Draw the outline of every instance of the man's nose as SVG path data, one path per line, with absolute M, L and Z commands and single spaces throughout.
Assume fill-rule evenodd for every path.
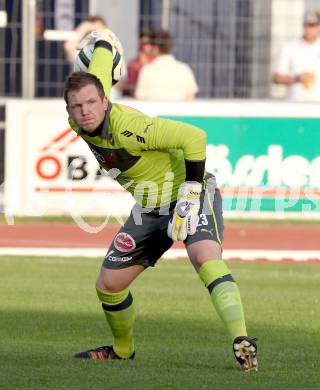
M 88 110 L 88 106 L 86 105 L 82 105 L 81 108 L 81 113 L 83 116 L 87 115 L 89 111 Z

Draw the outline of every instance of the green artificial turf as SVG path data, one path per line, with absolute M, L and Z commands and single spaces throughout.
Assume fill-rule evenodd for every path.
M 94 259 L 10 257 L 0 257 L 0 389 L 9 389 L 166 389 L 316 389 L 319 385 L 319 372 L 320 318 L 319 303 L 320 267 L 315 265 L 236 263 L 228 263 L 240 288 L 246 313 L 249 335 L 258 337 L 258 348 L 259 372 L 244 373 L 240 371 L 231 351 L 231 343 L 222 324 L 215 314 L 207 293 L 190 265 L 187 261 L 160 261 L 156 268 L 147 270 L 131 287 L 138 313 L 135 327 L 136 359 L 132 361 L 78 361 L 73 358 L 73 354 L 78 351 L 107 344 L 112 340 L 95 293 L 95 278 L 100 266 L 100 260 Z

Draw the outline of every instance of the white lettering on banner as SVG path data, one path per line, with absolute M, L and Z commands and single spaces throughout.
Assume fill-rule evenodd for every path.
M 315 193 L 315 191 L 311 189 L 306 189 L 304 192 L 307 199 L 311 201 L 307 204 L 303 204 L 302 207 L 302 211 L 305 212 L 311 212 L 309 211 L 316 212 L 320 212 L 320 198 L 319 194 Z
M 317 158 L 316 158 L 312 161 L 310 169 L 310 186 L 313 187 L 318 187 L 320 182 L 320 157 L 319 157 Z
M 112 177 L 117 178 L 118 173 L 114 174 L 102 172 L 88 145 L 67 125 L 66 105 L 62 100 L 54 103 L 50 100 L 20 101 L 8 101 L 6 108 L 6 134 L 7 148 L 16 152 L 6 154 L 6 181 L 4 199 L 4 212 L 11 222 L 13 215 L 33 215 L 66 214 L 71 215 L 81 228 L 90 233 L 95 233 L 101 230 L 111 215 L 117 217 L 128 215 L 134 203 L 133 197 L 124 189 L 133 185 L 129 182 L 122 184 L 122 188 Z M 219 186 L 223 188 L 224 204 L 225 210 L 259 210 L 270 207 L 263 202 L 264 198 L 284 200 L 276 203 L 276 209 L 288 211 L 298 202 L 307 210 L 320 211 L 320 154 L 311 158 L 303 151 L 288 155 L 287 145 L 266 145 L 258 155 L 255 148 L 245 154 L 238 148 L 222 144 L 220 145 L 208 145 L 207 166 L 209 172 L 216 172 Z M 166 173 L 161 199 L 164 205 L 169 203 L 174 180 L 173 173 Z M 137 187 L 134 195 L 141 198 L 144 188 L 149 189 L 154 197 L 147 200 L 152 204 L 157 192 L 156 183 L 146 182 Z M 96 215 L 105 217 L 104 224 L 92 226 L 81 216 Z M 318 106 L 309 111 L 305 105 L 300 109 L 300 117 L 305 117 L 309 112 L 312 117 L 319 117 Z M 271 106 L 269 117 L 278 111 L 278 105 Z M 251 107 L 249 103 L 240 107 L 238 113 L 241 117 L 244 113 L 243 107 Z M 176 108 L 169 104 L 170 115 L 177 115 Z M 208 107 L 208 114 L 212 115 L 212 108 L 216 109 L 216 101 Z M 203 114 L 203 103 L 199 104 L 198 116 Z M 153 114 L 160 115 L 159 109 L 164 109 L 157 105 Z M 22 157 L 17 164 L 16 154 Z M 303 138 L 302 147 L 308 142 Z M 139 216 L 145 211 L 140 208 Z M 221 115 L 220 109 L 215 113 Z M 295 190 L 293 186 L 301 190 Z
M 217 177 L 219 186 L 234 187 L 241 186 L 256 187 L 260 186 L 275 187 L 287 186 L 292 187 L 320 187 L 320 155 L 311 161 L 300 155 L 293 155 L 283 158 L 283 147 L 279 145 L 269 145 L 265 154 L 256 156 L 249 154 L 242 155 L 233 165 L 229 158 L 230 148 L 226 145 L 207 145 L 207 159 L 206 166 L 209 172 L 213 172 Z M 52 182 L 56 179 L 78 182 L 80 184 L 100 180 L 108 174 L 102 174 L 97 164 L 92 164 L 87 155 L 78 155 L 68 152 L 69 147 L 80 138 L 74 136 L 71 129 L 66 129 L 41 148 L 41 152 L 36 161 L 36 175 L 43 180 Z M 150 182 L 137 185 L 135 196 L 139 198 L 146 186 L 156 185 Z M 171 190 L 172 184 L 169 178 L 166 184 Z M 53 156 L 52 149 L 57 149 Z M 150 202 L 155 203 L 153 198 Z
M 305 157 L 297 155 L 293 155 L 283 158 L 283 147 L 280 145 L 270 145 L 267 150 L 267 154 L 258 156 L 248 155 L 243 155 L 237 160 L 233 170 L 230 160 L 228 159 L 229 153 L 229 147 L 226 145 L 207 145 L 207 154 L 206 167 L 209 172 L 213 172 L 216 175 L 219 186 L 244 186 L 248 187 L 257 186 L 277 187 L 281 186 L 296 187 L 304 187 L 302 186 L 316 187 L 320 187 L 320 157 L 317 157 L 310 162 Z

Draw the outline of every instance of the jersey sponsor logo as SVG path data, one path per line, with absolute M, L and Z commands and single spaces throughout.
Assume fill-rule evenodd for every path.
M 103 154 L 98 151 L 89 144 L 89 146 L 93 154 L 99 163 L 103 164 L 105 162 L 105 158 L 104 158 Z
M 124 232 L 121 232 L 117 234 L 114 240 L 114 245 L 117 250 L 121 252 L 127 252 L 132 250 L 135 249 L 136 245 L 134 238 L 129 234 Z
M 128 130 L 124 130 L 121 134 L 124 136 L 129 138 L 129 136 L 130 138 L 133 134 L 134 133 Z
M 110 152 L 112 153 L 110 153 L 104 157 L 105 162 L 107 165 L 112 167 L 114 163 L 115 158 L 114 153 Z
M 104 151 L 104 154 L 97 150 L 96 147 L 93 146 L 89 144 L 89 146 L 92 152 L 100 164 L 105 164 L 113 168 L 116 157 L 113 151 L 107 150 Z
M 140 156 L 132 156 L 127 150 L 123 148 L 117 149 L 110 148 L 106 148 L 99 146 L 90 144 L 90 142 L 87 142 L 91 150 L 98 161 L 103 167 L 106 165 L 107 167 L 106 169 L 112 168 L 116 168 L 122 171 L 128 170 L 130 168 L 140 159 Z
M 137 134 L 136 138 L 137 142 L 139 142 L 145 144 L 145 138 L 141 136 L 138 136 Z

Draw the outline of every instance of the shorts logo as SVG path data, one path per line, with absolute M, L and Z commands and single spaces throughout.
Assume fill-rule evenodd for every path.
M 126 256 L 120 257 L 112 256 L 113 252 L 114 253 L 116 252 L 112 250 L 106 255 L 105 260 L 112 262 L 128 262 L 132 260 L 132 256 Z
M 117 250 L 121 252 L 127 252 L 132 250 L 135 249 L 136 245 L 134 238 L 130 235 L 126 233 L 122 232 L 117 234 L 114 240 L 114 245 Z

